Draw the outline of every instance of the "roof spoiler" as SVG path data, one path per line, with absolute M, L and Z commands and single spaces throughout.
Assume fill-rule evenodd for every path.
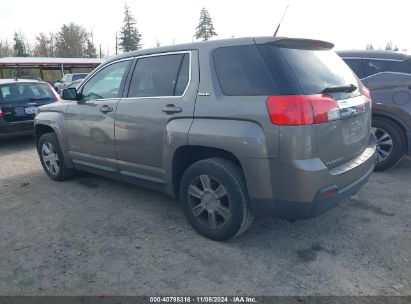
M 269 43 L 279 47 L 298 49 L 324 50 L 330 50 L 335 46 L 332 43 L 320 40 L 316 40 L 300 38 L 277 38 L 275 37 L 271 38 L 267 37 L 265 38 L 254 38 L 255 44 L 267 44 Z

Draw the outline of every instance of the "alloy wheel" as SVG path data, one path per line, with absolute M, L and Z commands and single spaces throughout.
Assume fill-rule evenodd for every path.
M 229 194 L 224 186 L 214 178 L 208 175 L 200 175 L 191 181 L 188 191 L 188 200 L 191 211 L 195 218 L 203 225 L 210 229 L 215 229 L 220 228 L 225 225 L 230 218 L 231 214 Z
M 53 175 L 58 175 L 60 168 L 58 155 L 55 148 L 52 143 L 48 142 L 44 142 L 41 149 L 42 158 L 45 166 L 49 173 Z
M 377 154 L 377 162 L 381 162 L 385 160 L 389 157 L 392 152 L 393 148 L 393 142 L 391 137 L 385 130 L 378 128 L 374 127 L 373 126 L 372 131 L 376 137 L 377 141 L 377 148 L 376 146 Z

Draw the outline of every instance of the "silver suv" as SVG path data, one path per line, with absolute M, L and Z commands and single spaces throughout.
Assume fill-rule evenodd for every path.
M 251 224 L 254 216 L 276 216 L 292 220 L 314 216 L 334 206 L 340 201 L 353 195 L 367 180 L 374 168 L 375 138 L 371 132 L 370 98 L 367 90 L 340 57 L 331 50 L 333 45 L 327 42 L 301 39 L 263 37 L 212 41 L 137 51 L 109 59 L 88 76 L 77 90 L 72 88 L 63 91 L 63 97 L 70 100 L 39 108 L 35 123 L 35 131 L 39 156 L 45 171 L 50 178 L 60 181 L 69 177 L 78 169 L 152 188 L 178 198 L 191 225 L 202 235 L 215 240 L 227 240 L 244 232 Z

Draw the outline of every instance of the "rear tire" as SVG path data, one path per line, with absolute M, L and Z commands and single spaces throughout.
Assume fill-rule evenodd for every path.
M 64 156 L 61 149 L 56 133 L 47 133 L 42 135 L 38 141 L 37 145 L 37 149 L 43 169 L 50 178 L 56 181 L 63 181 L 69 178 L 74 175 L 74 170 L 70 169 L 65 166 L 64 160 Z
M 190 223 L 197 232 L 206 237 L 214 240 L 221 241 L 227 240 L 238 236 L 247 230 L 253 221 L 253 215 L 250 209 L 248 196 L 245 181 L 242 173 L 239 167 L 230 161 L 220 158 L 212 158 L 199 161 L 191 165 L 184 173 L 180 185 L 180 200 L 185 213 Z
M 385 170 L 393 166 L 400 161 L 404 153 L 405 147 L 405 143 L 403 134 L 401 130 L 397 125 L 386 119 L 378 117 L 373 117 L 372 126 L 373 132 L 377 138 L 377 162 L 375 168 L 376 171 L 380 171 Z

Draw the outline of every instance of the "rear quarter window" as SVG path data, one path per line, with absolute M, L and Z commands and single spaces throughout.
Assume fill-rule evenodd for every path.
M 256 45 L 245 45 L 243 46 L 237 46 L 217 48 L 213 53 L 213 59 L 218 80 L 221 89 L 224 94 L 230 96 L 255 95 L 273 95 L 278 93 L 272 77 Z

